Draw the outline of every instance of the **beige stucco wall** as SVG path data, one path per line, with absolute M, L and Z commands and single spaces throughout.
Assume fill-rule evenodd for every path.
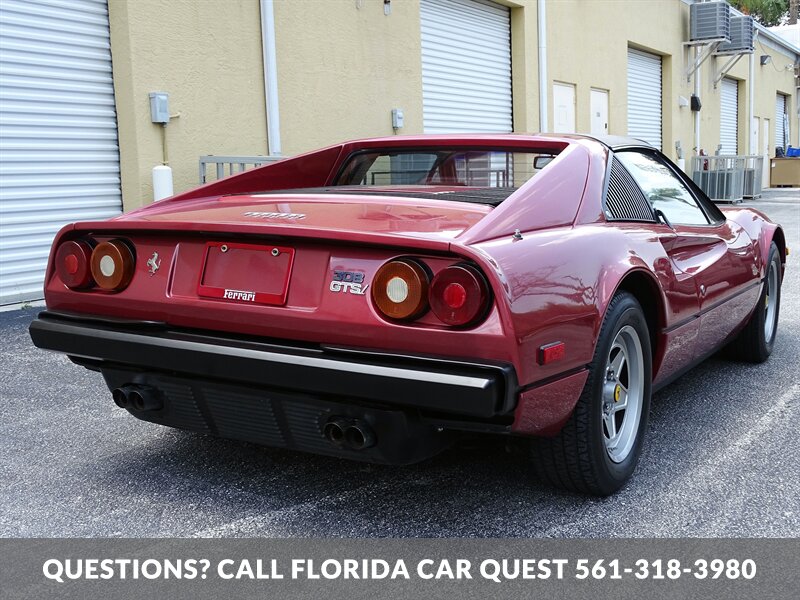
M 760 44 L 757 39 L 754 68 L 756 85 L 755 84 L 754 116 L 763 119 L 770 119 L 770 146 L 775 147 L 775 119 L 776 91 L 787 95 L 787 109 L 790 126 L 790 143 L 795 147 L 800 146 L 800 122 L 797 117 L 797 97 L 794 78 L 792 69 L 786 68 L 795 61 L 790 54 Z M 772 58 L 768 65 L 760 65 L 758 57 L 762 54 L 769 54 Z
M 609 133 L 627 135 L 627 48 L 632 47 L 662 55 L 663 97 L 663 150 L 673 159 L 677 158 L 675 143 L 680 142 L 687 160 L 695 148 L 694 115 L 688 107 L 679 107 L 679 96 L 689 99 L 694 89 L 694 81 L 689 82 L 684 75 L 691 51 L 682 45 L 688 38 L 689 6 L 679 0 L 649 0 L 645 2 L 615 2 L 572 0 L 548 1 L 548 34 L 549 78 L 552 103 L 552 82 L 573 83 L 576 87 L 576 127 L 578 131 L 590 131 L 590 88 L 609 90 Z M 753 112 L 756 117 L 770 119 L 770 139 L 774 140 L 776 90 L 793 96 L 795 88 L 793 71 L 782 68 L 795 61 L 790 54 L 756 43 Z M 716 150 L 720 136 L 720 86 L 713 81 L 729 57 L 710 57 L 700 69 L 700 96 L 703 107 L 700 113 L 700 146 L 710 155 Z M 749 153 L 751 122 L 748 117 L 749 89 L 749 57 L 744 55 L 728 73 L 729 77 L 739 80 L 739 153 Z M 794 100 L 790 99 L 790 119 L 793 142 L 797 142 L 797 119 L 793 118 Z M 773 55 L 773 65 L 760 66 L 757 58 L 764 53 Z M 549 126 L 554 125 L 551 109 Z
M 182 113 L 167 129 L 170 164 L 174 170 L 176 193 L 197 184 L 197 158 L 203 154 L 265 154 L 267 145 L 259 0 L 170 0 L 109 0 L 125 206 L 128 210 L 152 199 L 151 168 L 161 162 L 161 129 L 150 122 L 148 91 L 170 92 L 171 113 Z M 281 139 L 283 154 L 289 156 L 349 138 L 392 135 L 391 109 L 402 108 L 406 126 L 398 133 L 415 134 L 423 131 L 419 0 L 392 0 L 390 15 L 385 15 L 383 0 L 274 0 Z M 678 105 L 678 96 L 690 97 L 694 87 L 684 76 L 689 51 L 681 43 L 688 38 L 689 7 L 679 0 L 616 1 L 592 0 L 551 0 L 547 1 L 549 131 L 553 125 L 552 85 L 555 81 L 576 84 L 576 129 L 590 130 L 589 100 L 591 87 L 609 90 L 609 133 L 627 135 L 627 47 L 637 47 L 663 56 L 663 148 L 675 160 L 675 143 L 679 141 L 688 160 L 695 146 L 694 113 Z M 537 0 L 498 0 L 511 8 L 514 128 L 518 131 L 539 131 Z M 756 54 L 773 54 L 772 65 L 756 66 L 754 116 L 770 119 L 771 139 L 774 144 L 776 90 L 795 95 L 793 72 L 782 68 L 794 59 L 771 48 L 756 47 Z M 701 147 L 712 155 L 719 141 L 720 90 L 711 83 L 725 58 L 710 58 L 701 70 Z M 746 56 L 728 74 L 740 81 L 739 110 L 739 152 L 748 152 L 750 139 L 748 61 Z M 792 140 L 797 141 L 796 105 L 790 98 Z
M 672 49 L 681 38 L 682 32 L 680 15 L 681 3 L 677 0 L 649 0 L 645 2 L 587 2 L 580 0 L 561 0 L 548 3 L 548 50 L 550 103 L 552 107 L 552 85 L 554 81 L 574 84 L 576 88 L 576 129 L 580 132 L 590 131 L 590 112 L 589 103 L 591 87 L 609 91 L 609 133 L 615 135 L 627 135 L 627 52 L 629 46 L 663 55 L 662 72 L 664 76 L 664 106 L 671 105 L 670 99 L 676 82 L 669 77 Z M 672 111 L 664 110 L 663 139 L 665 149 L 672 147 L 675 136 L 671 128 L 683 125 L 683 115 L 678 115 L 673 119 Z M 553 110 L 550 110 L 548 128 L 553 129 Z M 644 20 L 658 25 L 647 27 Z
M 404 109 L 405 125 L 399 134 L 418 134 L 423 132 L 420 15 L 419 0 L 393 0 L 390 15 L 385 15 L 383 0 L 329 0 L 323 1 L 274 0 L 281 123 L 281 139 L 284 155 L 290 155 L 347 139 L 394 134 L 391 124 L 391 109 Z M 538 129 L 536 0 L 500 0 L 511 8 L 514 127 L 519 131 L 534 131 Z
M 505 1 L 501 3 L 511 7 L 512 92 L 513 120 L 514 130 L 518 132 L 539 132 L 539 70 L 538 59 L 539 55 L 538 40 L 538 8 L 535 0 L 520 0 L 516 2 Z
M 290 155 L 351 138 L 392 135 L 391 109 L 403 109 L 405 123 L 402 133 L 422 133 L 422 106 L 419 4 L 417 0 L 407 0 L 391 3 L 391 15 L 385 15 L 383 0 L 336 0 L 314 1 L 276 0 L 274 4 L 282 153 Z
M 227 0 L 220 2 L 189 0 L 109 0 L 111 40 L 119 134 L 124 209 L 129 210 L 152 201 L 151 169 L 162 162 L 161 126 L 151 123 L 148 93 L 154 91 L 169 92 L 170 113 L 181 115 L 167 126 L 167 142 L 176 193 L 196 186 L 198 179 L 198 156 L 206 154 L 265 154 L 267 138 L 259 5 L 258 0 Z
M 265 154 L 267 150 L 259 0 L 226 0 L 225 4 L 187 0 L 109 0 L 125 209 L 132 209 L 152 200 L 151 168 L 161 162 L 161 128 L 150 122 L 148 92 L 168 91 L 171 113 L 182 113 L 167 126 L 169 164 L 174 170 L 175 192 L 197 185 L 197 158 L 202 154 Z M 383 0 L 275 0 L 274 7 L 282 155 L 290 156 L 328 144 L 359 137 L 393 135 L 391 109 L 404 109 L 405 127 L 397 133 L 416 134 L 423 132 L 419 0 L 394 0 L 390 15 L 385 15 Z M 537 18 L 535 0 L 502 0 L 512 11 L 512 57 L 515 130 L 538 131 Z

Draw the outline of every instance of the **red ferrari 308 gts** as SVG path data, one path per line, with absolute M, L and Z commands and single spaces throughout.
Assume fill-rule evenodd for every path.
M 422 460 L 446 448 L 462 432 L 504 433 L 524 440 L 533 469 L 549 482 L 580 493 L 610 495 L 629 479 L 640 456 L 652 393 L 724 346 L 740 359 L 758 362 L 768 358 L 776 338 L 781 284 L 788 251 L 782 229 L 755 209 L 731 207 L 720 210 L 661 153 L 635 139 L 542 135 L 399 136 L 343 143 L 238 174 L 107 221 L 78 223 L 62 228 L 54 243 L 45 284 L 47 308 L 30 327 L 35 345 L 66 354 L 77 364 L 102 373 L 117 405 L 145 421 L 263 444 L 382 463 L 405 464 Z

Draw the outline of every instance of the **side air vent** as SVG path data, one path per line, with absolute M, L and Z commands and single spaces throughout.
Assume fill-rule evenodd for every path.
M 655 220 L 650 204 L 628 171 L 622 166 L 616 158 L 612 158 L 612 162 L 606 199 L 606 215 L 609 220 L 639 221 L 654 222 Z

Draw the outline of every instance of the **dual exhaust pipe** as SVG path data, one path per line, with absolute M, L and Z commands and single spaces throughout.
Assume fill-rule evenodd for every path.
M 322 432 L 325 438 L 336 446 L 358 451 L 367 449 L 375 445 L 376 441 L 375 433 L 369 425 L 360 420 L 349 419 L 342 417 L 332 417 L 323 426 Z M 159 410 L 163 407 L 163 403 L 156 389 L 148 386 L 132 384 L 127 384 L 112 390 L 112 397 L 116 405 L 125 409 L 131 409 L 142 412 Z
M 147 386 L 128 384 L 112 390 L 112 397 L 116 405 L 125 409 L 132 409 L 143 412 L 159 410 L 163 407 L 163 403 L 157 391 L 153 388 Z
M 358 451 L 367 449 L 375 445 L 376 439 L 374 432 L 369 425 L 362 421 L 338 417 L 333 417 L 324 424 L 322 431 L 325 438 L 336 446 Z

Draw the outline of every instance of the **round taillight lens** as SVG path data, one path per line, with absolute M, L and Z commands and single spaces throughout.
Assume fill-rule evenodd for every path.
M 55 263 L 57 275 L 65 285 L 71 289 L 81 289 L 89 287 L 94 283 L 90 268 L 90 261 L 92 253 L 92 247 L 87 241 L 68 241 L 61 244 L 56 252 Z
M 403 320 L 412 319 L 421 315 L 428 307 L 427 301 L 429 284 L 428 274 L 422 266 L 412 260 L 394 260 L 383 265 L 376 274 L 373 280 L 371 291 L 373 301 L 379 311 L 385 316 L 392 319 Z
M 110 291 L 120 291 L 128 286 L 133 276 L 135 263 L 135 257 L 129 245 L 121 239 L 99 243 L 91 255 L 91 272 L 95 281 L 100 288 Z
M 488 307 L 490 296 L 488 286 L 482 274 L 476 269 L 468 265 L 454 265 L 444 269 L 435 275 L 431 283 L 429 295 L 429 301 L 431 309 L 438 319 L 448 325 L 455 326 L 463 326 L 471 324 L 479 319 L 485 314 Z

